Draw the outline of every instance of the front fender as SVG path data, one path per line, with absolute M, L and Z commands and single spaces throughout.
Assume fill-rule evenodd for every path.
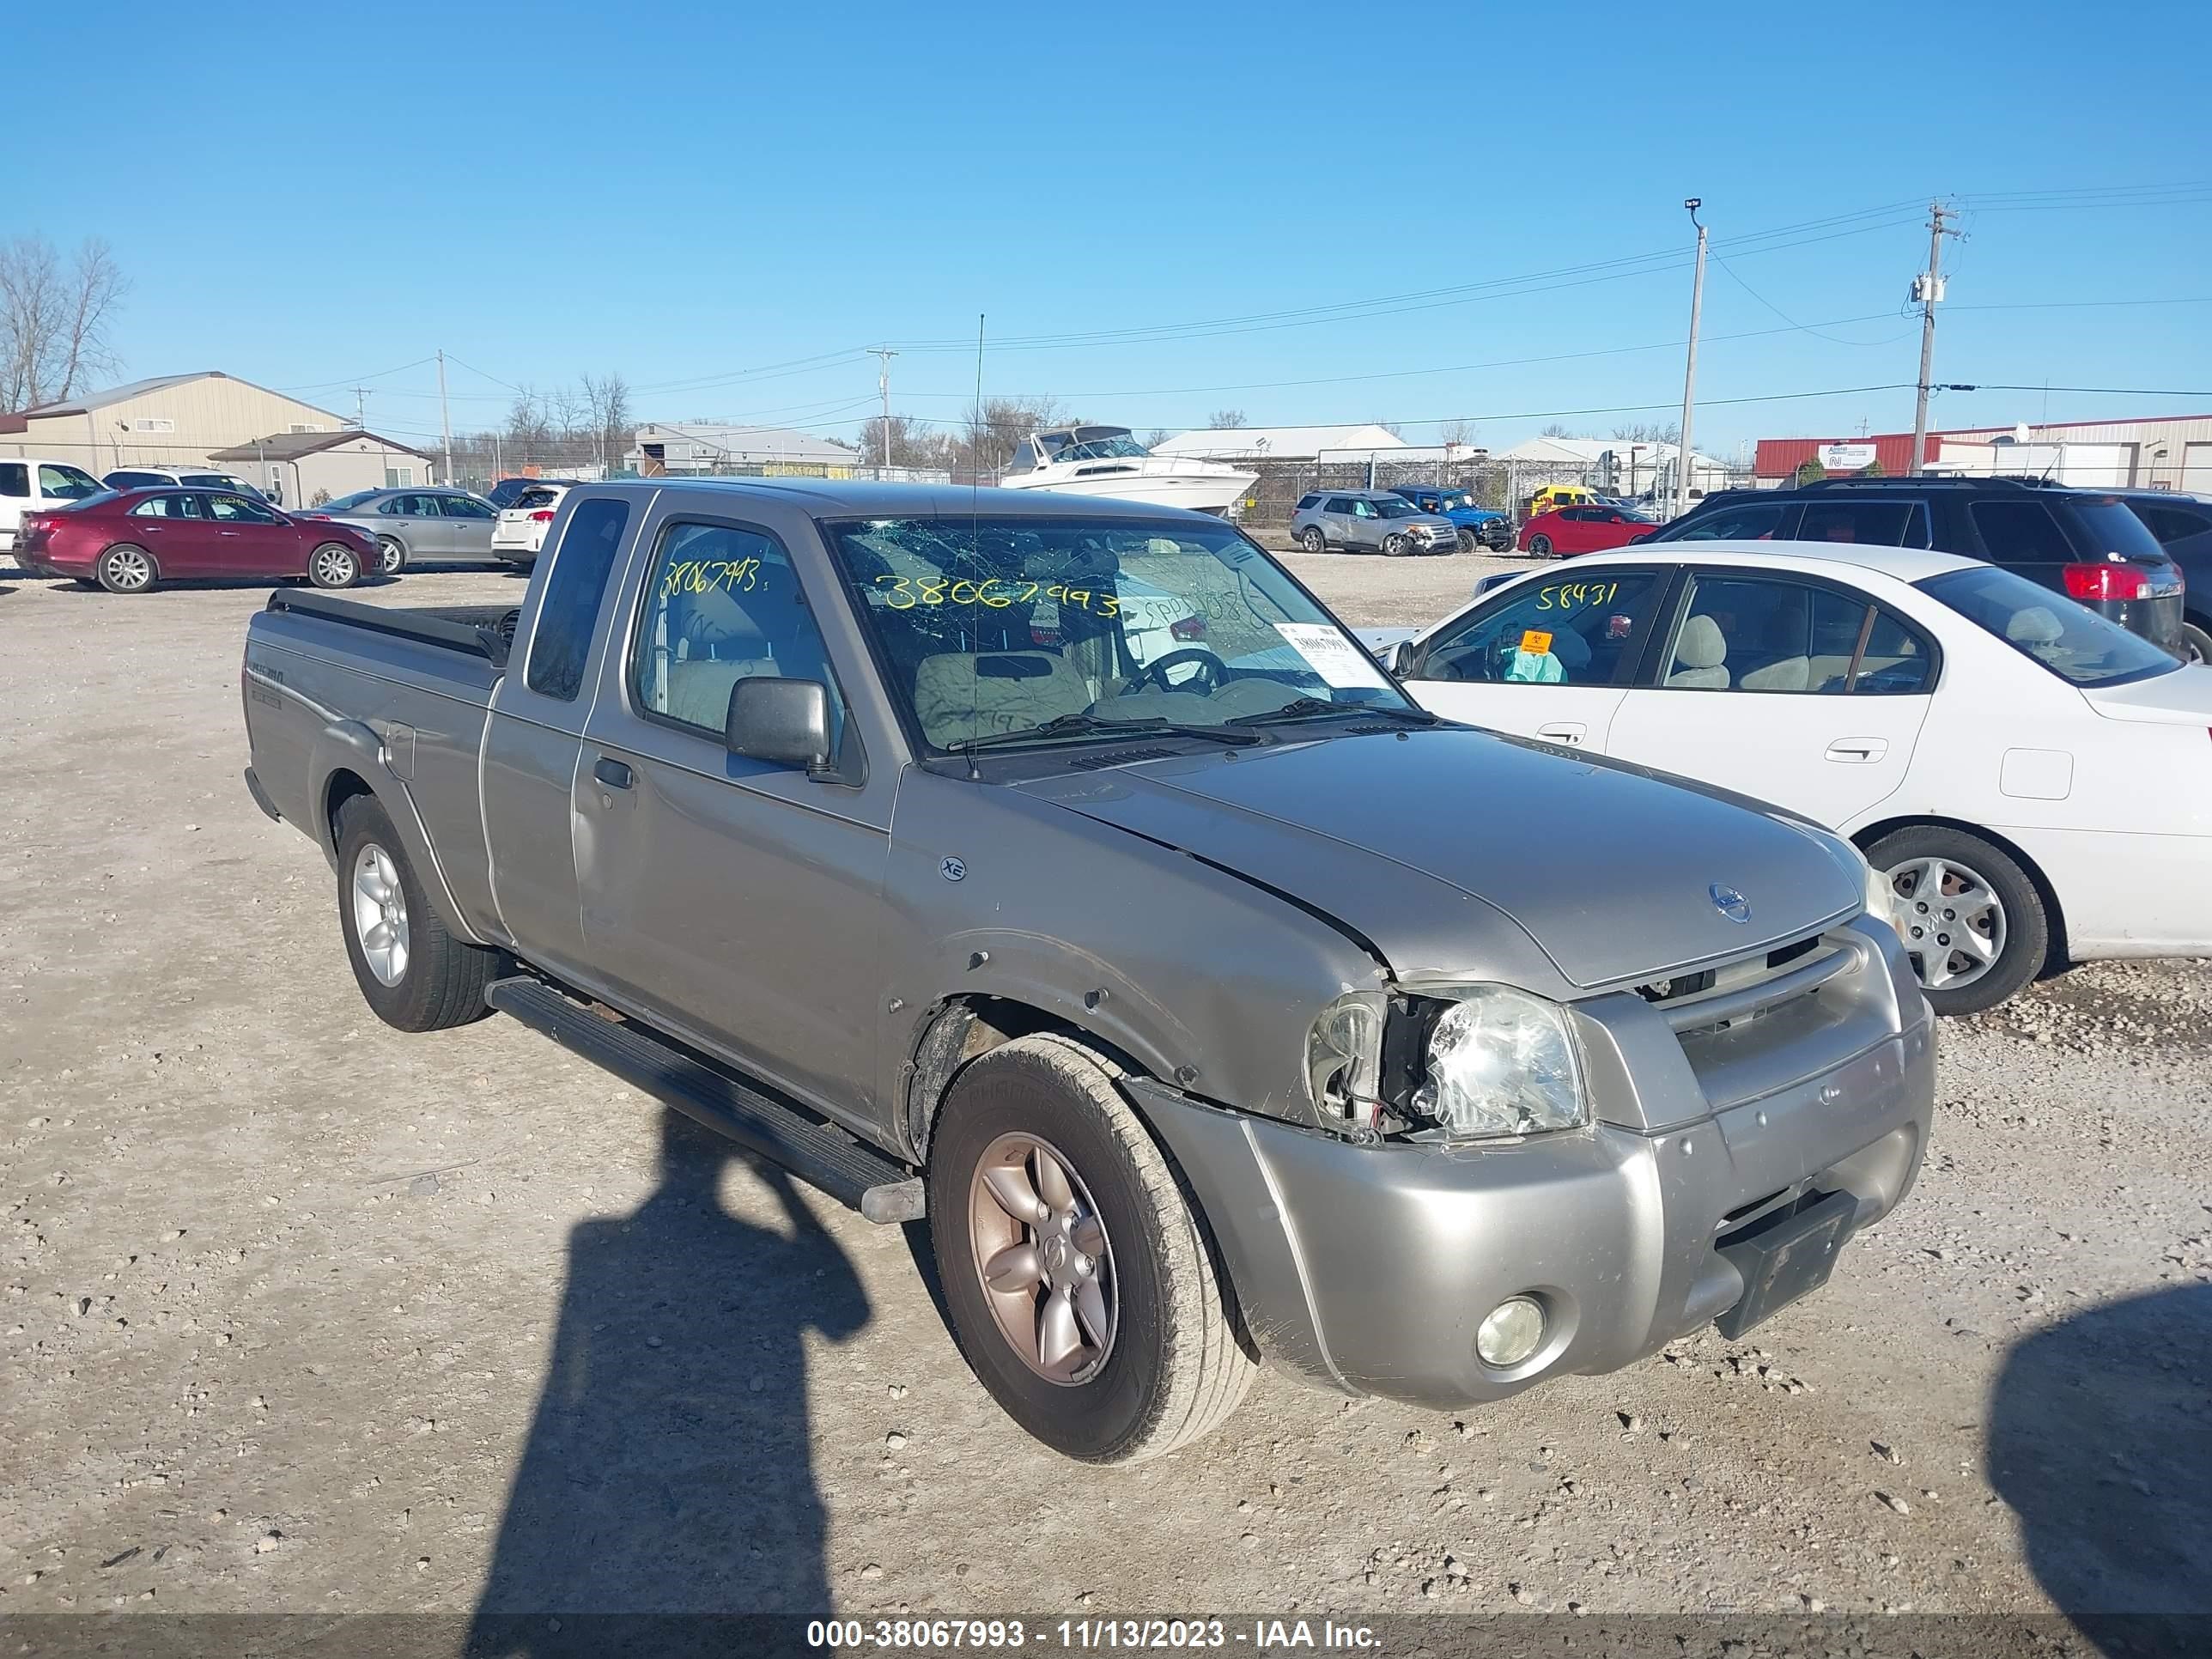
M 393 824 L 410 860 L 449 932 L 474 945 L 495 945 L 467 924 L 429 836 L 404 781 L 393 772 L 389 750 L 375 731 L 363 720 L 343 720 L 326 723 L 316 738 L 310 756 L 312 833 L 335 872 L 337 860 L 337 836 L 332 808 L 334 793 L 341 802 L 350 791 L 333 791 L 332 782 L 342 772 L 361 779 Z

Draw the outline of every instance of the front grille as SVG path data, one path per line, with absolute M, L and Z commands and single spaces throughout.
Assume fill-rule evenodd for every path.
M 1722 1030 L 1770 1014 L 1798 999 L 1816 993 L 1825 983 L 1860 966 L 1866 948 L 1853 938 L 1813 935 L 1713 969 L 1637 986 L 1638 994 L 1660 1007 L 1671 1027 L 1685 1036 Z

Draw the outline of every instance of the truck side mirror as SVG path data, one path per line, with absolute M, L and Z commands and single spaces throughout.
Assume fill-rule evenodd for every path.
M 725 743 L 730 753 L 772 763 L 804 767 L 811 775 L 827 768 L 832 756 L 827 687 L 819 681 L 760 677 L 738 679 L 732 688 L 726 719 Z
M 1410 639 L 1399 641 L 1390 647 L 1386 658 L 1386 666 L 1394 677 L 1402 678 L 1407 676 L 1413 669 L 1415 654 L 1413 641 Z

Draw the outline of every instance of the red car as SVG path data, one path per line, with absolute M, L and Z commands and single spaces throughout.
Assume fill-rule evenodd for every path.
M 1632 509 L 1611 505 L 1583 505 L 1559 508 L 1534 515 L 1522 526 L 1517 544 L 1521 550 L 1535 557 L 1565 556 L 1612 549 L 1632 543 L 1656 528 L 1659 521 Z
M 23 514 L 15 551 L 17 562 L 35 574 L 70 578 L 120 594 L 144 592 L 163 580 L 228 577 L 303 578 L 319 588 L 347 588 L 380 565 L 371 538 L 338 524 L 291 517 L 264 501 L 217 489 L 137 488 L 88 496 L 66 508 Z

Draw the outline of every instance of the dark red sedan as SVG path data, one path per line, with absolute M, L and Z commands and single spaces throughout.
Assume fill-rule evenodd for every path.
M 145 592 L 161 580 L 229 577 L 303 578 L 319 588 L 352 587 L 366 571 L 379 568 L 374 543 L 364 533 L 338 524 L 292 517 L 262 501 L 221 489 L 157 487 L 102 492 L 64 508 L 23 515 L 15 550 L 17 562 L 35 574 L 74 579 L 120 594 Z
M 1520 550 L 1537 557 L 1562 556 L 1613 549 L 1632 543 L 1656 528 L 1659 521 L 1630 508 L 1601 504 L 1571 506 L 1540 514 L 1529 519 L 1521 532 Z

